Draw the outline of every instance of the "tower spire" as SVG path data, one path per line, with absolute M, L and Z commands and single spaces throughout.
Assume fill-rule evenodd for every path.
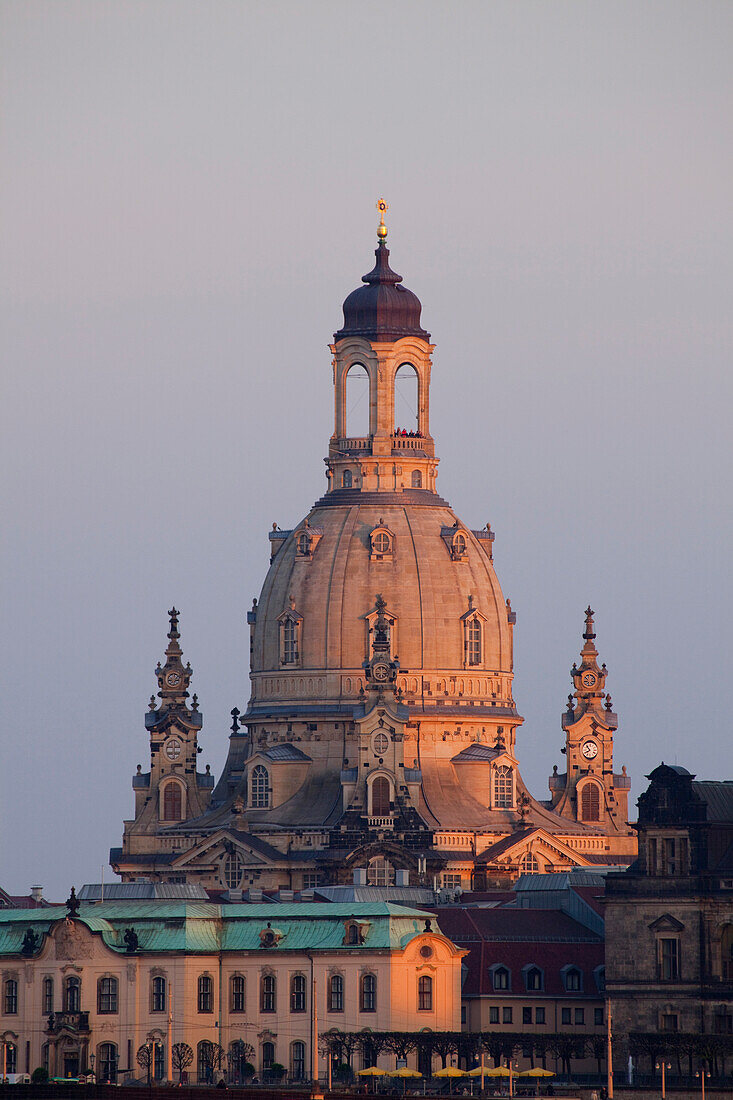
M 168 612 L 170 624 L 167 636 L 169 640 L 165 652 L 165 664 L 161 666 L 159 661 L 155 671 L 159 686 L 158 694 L 164 705 L 169 707 L 184 704 L 189 694 L 188 689 L 192 674 L 192 669 L 190 663 L 183 665 L 182 658 L 182 652 L 179 641 L 180 635 L 178 624 L 180 613 L 174 605 Z

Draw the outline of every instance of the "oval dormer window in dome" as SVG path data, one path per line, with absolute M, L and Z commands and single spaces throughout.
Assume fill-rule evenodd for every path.
M 379 524 L 370 532 L 370 561 L 391 561 L 393 557 L 394 547 L 394 535 L 383 523 L 380 518 Z

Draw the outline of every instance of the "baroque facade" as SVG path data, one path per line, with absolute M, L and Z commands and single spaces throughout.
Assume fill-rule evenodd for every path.
M 2 973 L 0 1037 L 5 1074 L 29 1073 L 42 1064 L 52 1076 L 71 1077 L 94 1072 L 99 1080 L 121 1081 L 144 1076 L 147 1068 L 137 1053 L 147 1047 L 151 1079 L 177 1080 L 183 1068 L 191 1080 L 210 1081 L 223 1071 L 230 1082 L 243 1083 L 249 1062 L 260 1076 L 279 1063 L 293 1082 L 326 1075 L 323 1052 L 315 1066 L 319 1030 L 455 1031 L 460 1029 L 461 961 L 465 953 L 442 934 L 435 914 L 385 903 L 230 905 L 175 900 L 80 903 L 72 893 L 66 908 L 55 906 L 36 911 L 0 910 L 0 966 Z M 178 1043 L 190 1047 L 194 1058 L 188 1066 L 180 1065 Z
M 607 666 L 599 664 L 592 610 L 587 609 L 580 664 L 572 666 L 572 692 L 562 722 L 567 769 L 550 777 L 550 799 L 533 798 L 521 777 L 516 738 L 522 722 L 512 691 L 514 613 L 499 584 L 494 565 L 494 532 L 465 525 L 437 491 L 438 460 L 430 426 L 430 383 L 434 345 L 421 323 L 421 303 L 390 267 L 384 223 L 379 226 L 375 266 L 343 303 L 344 322 L 331 344 L 336 419 L 326 460 L 327 490 L 295 528 L 269 531 L 270 569 L 249 614 L 251 697 L 245 714 L 234 710 L 228 759 L 219 782 L 195 768 L 202 720 L 195 694 L 189 702 L 191 667 L 183 664 L 177 610 L 170 611 L 169 643 L 145 724 L 150 736 L 150 767 L 134 776 L 135 817 L 125 824 L 122 847 L 111 851 L 111 866 L 125 880 L 196 882 L 213 889 L 304 888 L 349 881 L 355 872 L 380 885 L 393 881 L 397 870 L 409 872 L 412 882 L 469 889 L 514 880 L 520 871 L 555 871 L 596 864 L 625 864 L 635 857 L 636 839 L 626 820 L 630 777 L 614 770 L 613 743 L 617 722 L 606 687 Z M 351 435 L 347 421 L 347 385 L 356 373 L 366 380 L 370 421 L 365 435 Z M 395 383 L 411 377 L 417 395 L 415 424 L 409 432 L 397 422 Z
M 606 932 L 607 980 L 616 1028 L 622 1032 L 733 1036 L 733 781 L 699 781 L 683 767 L 662 764 L 649 775 L 650 786 L 639 800 L 639 859 L 625 873 L 608 876 L 606 890 Z

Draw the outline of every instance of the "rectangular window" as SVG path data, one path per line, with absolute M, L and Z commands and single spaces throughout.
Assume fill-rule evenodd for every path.
M 447 889 L 455 889 L 461 887 L 461 875 L 453 873 L 443 873 L 443 887 Z
M 315 889 L 319 884 L 319 875 L 316 873 L 304 873 L 303 878 L 303 890 Z
M 245 1010 L 245 980 L 243 976 L 239 975 L 234 975 L 231 979 L 231 1011 L 234 1013 L 243 1013 Z
M 663 1014 L 661 1018 L 661 1031 L 678 1031 L 678 1018 L 677 1014 Z
M 674 838 L 665 838 L 664 843 L 664 857 L 666 874 L 674 876 L 677 872 L 676 847 Z
M 498 1006 L 491 1006 L 489 1010 L 489 1020 L 490 1024 L 499 1024 L 499 1010 Z
M 14 979 L 8 979 L 5 984 L 4 1012 L 9 1015 L 14 1015 L 18 1013 L 18 982 Z
M 198 1009 L 199 1013 L 211 1013 L 213 1010 L 213 983 L 211 978 L 207 976 L 201 976 L 198 981 Z
M 601 1008 L 594 1008 L 594 1026 L 602 1026 L 604 1023 L 604 1010 Z
M 561 1008 L 561 1021 L 562 1025 L 571 1025 L 571 1008 Z
M 546 1021 L 545 1016 L 545 1007 L 540 1007 L 535 1009 L 535 1023 L 544 1025 Z
M 584 1008 L 575 1008 L 574 1013 L 574 1021 L 576 1025 L 584 1025 L 585 1021 L 585 1015 Z
M 513 1021 L 513 1012 L 511 1007 L 504 1006 L 502 1012 L 502 1024 L 511 1024 Z
M 49 977 L 44 979 L 43 986 L 43 1012 L 46 1016 L 53 1012 L 53 1004 L 54 986 L 53 979 Z
M 461 1009 L 461 1024 L 464 1025 L 467 1023 L 467 1015 L 466 1006 L 462 1004 Z
M 523 1007 L 522 1012 L 522 1022 L 524 1025 L 532 1023 L 532 1007 Z
M 664 938 L 659 940 L 659 979 L 665 981 L 676 981 L 679 977 L 679 941 L 675 938 Z

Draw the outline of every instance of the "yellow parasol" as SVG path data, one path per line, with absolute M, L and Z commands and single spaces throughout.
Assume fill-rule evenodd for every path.
M 505 1067 L 501 1066 L 490 1069 L 486 1069 L 484 1072 L 485 1076 L 492 1077 L 502 1077 L 517 1076 L 517 1074 Z
M 382 1076 L 387 1075 L 387 1071 L 375 1066 L 373 1066 L 357 1071 L 357 1075 L 362 1076 Z
M 547 1077 L 552 1077 L 556 1075 L 553 1072 L 539 1067 L 536 1067 L 526 1071 L 522 1071 L 519 1075 L 521 1077 L 530 1077 L 534 1078 Z
M 422 1074 L 418 1071 L 406 1067 L 402 1067 L 396 1070 L 387 1072 L 387 1075 L 391 1077 L 408 1078 L 421 1078 Z
M 466 1072 L 455 1067 L 449 1066 L 435 1072 L 432 1076 L 437 1077 L 454 1078 L 467 1076 Z

